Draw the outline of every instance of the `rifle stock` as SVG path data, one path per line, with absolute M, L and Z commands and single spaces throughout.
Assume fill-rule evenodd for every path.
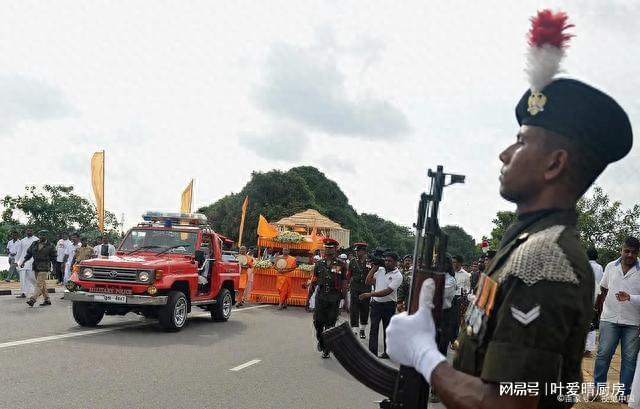
M 349 373 L 366 386 L 389 398 L 380 402 L 380 409 L 424 409 L 428 406 L 429 386 L 423 376 L 412 367 L 402 366 L 398 371 L 378 361 L 355 337 L 350 328 L 347 322 L 326 331 L 322 335 L 326 344 L 340 363 Z M 431 278 L 435 280 L 434 307 L 432 312 L 438 337 L 442 334 L 441 323 L 445 276 L 445 264 L 447 249 L 447 236 L 442 233 L 438 221 L 438 211 L 444 187 L 454 183 L 464 183 L 464 176 L 460 175 L 444 174 L 442 166 L 438 166 L 436 172 L 427 171 L 431 182 L 428 194 L 423 193 L 420 198 L 417 221 L 414 226 L 416 230 L 413 259 L 413 271 L 409 297 L 408 312 L 413 315 L 418 309 L 420 290 L 425 279 Z M 450 184 L 445 184 L 445 176 L 450 176 Z

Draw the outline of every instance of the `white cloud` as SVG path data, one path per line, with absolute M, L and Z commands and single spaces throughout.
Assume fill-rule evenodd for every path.
M 267 62 L 264 83 L 257 89 L 256 99 L 260 107 L 273 116 L 294 120 L 309 127 L 332 134 L 377 139 L 403 137 L 409 130 L 409 124 L 404 114 L 390 102 L 363 94 L 353 97 L 349 97 L 344 83 L 345 79 L 338 69 L 335 53 L 331 48 L 294 46 L 289 44 L 276 44 L 271 49 Z
M 70 114 L 73 110 L 69 103 L 65 98 L 60 90 L 40 80 L 17 75 L 0 75 L 0 129 L 0 133 L 7 133 L 23 122 L 49 120 L 65 117 Z
M 309 164 L 317 166 L 341 186 L 357 211 L 377 214 L 407 226 L 414 222 L 419 194 L 427 188 L 425 171 L 441 163 L 447 171 L 466 174 L 468 183 L 447 188 L 441 210 L 442 224 L 459 224 L 477 238 L 489 232 L 495 211 L 514 208 L 498 195 L 499 152 L 515 139 L 514 105 L 525 90 L 524 57 L 528 19 L 540 6 L 563 7 L 576 25 L 564 68 L 572 75 L 591 81 L 621 101 L 637 130 L 640 111 L 637 43 L 640 33 L 633 24 L 640 16 L 636 2 L 615 1 L 605 7 L 581 1 L 518 1 L 452 2 L 443 0 L 403 2 L 318 1 L 154 2 L 92 2 L 81 8 L 72 0 L 52 2 L 15 2 L 0 15 L 0 111 L 0 139 L 3 149 L 2 172 L 12 177 L 0 179 L 0 194 L 21 194 L 26 184 L 72 184 L 80 194 L 90 197 L 89 160 L 94 150 L 107 150 L 106 206 L 132 226 L 146 209 L 177 210 L 180 194 L 190 179 L 195 177 L 195 207 L 206 205 L 245 185 L 252 172 Z M 608 168 L 597 182 L 626 208 L 639 201 L 640 190 L 632 181 L 640 172 L 640 144 L 636 143 L 629 156 Z

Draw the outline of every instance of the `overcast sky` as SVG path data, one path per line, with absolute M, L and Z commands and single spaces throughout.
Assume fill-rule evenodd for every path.
M 448 187 L 442 207 L 442 224 L 458 224 L 478 239 L 489 232 L 495 211 L 514 208 L 498 195 L 499 152 L 514 140 L 517 130 L 513 107 L 527 87 L 523 68 L 529 17 L 539 8 L 562 6 L 576 26 L 564 66 L 569 75 L 588 81 L 614 96 L 628 113 L 636 130 L 640 116 L 640 29 L 640 2 L 634 1 L 361 1 L 86 1 L 0 1 L 0 143 L 2 147 L 0 194 L 23 194 L 25 184 L 72 184 L 80 194 L 92 197 L 88 166 L 93 151 L 106 149 L 106 208 L 118 214 L 125 213 L 125 227 L 137 222 L 146 209 L 178 211 L 180 194 L 191 178 L 195 178 L 195 208 L 242 189 L 253 172 L 312 164 L 338 183 L 358 212 L 374 213 L 406 226 L 414 221 L 419 194 L 426 189 L 426 169 L 442 163 L 447 171 L 467 175 L 467 184 Z M 639 202 L 640 143 L 636 143 L 629 157 L 609 166 L 598 182 L 609 195 L 627 207 Z

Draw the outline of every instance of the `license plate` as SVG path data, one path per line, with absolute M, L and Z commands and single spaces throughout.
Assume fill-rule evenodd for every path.
M 97 301 L 101 301 L 115 303 L 126 303 L 126 301 L 127 297 L 122 295 L 110 295 L 106 294 L 104 295 L 94 295 L 94 300 Z

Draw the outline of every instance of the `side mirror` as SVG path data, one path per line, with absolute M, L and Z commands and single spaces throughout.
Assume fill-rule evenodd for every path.
M 199 268 L 200 267 L 203 265 L 203 264 L 205 260 L 205 255 L 203 250 L 196 250 L 194 254 L 194 257 L 197 262 Z

